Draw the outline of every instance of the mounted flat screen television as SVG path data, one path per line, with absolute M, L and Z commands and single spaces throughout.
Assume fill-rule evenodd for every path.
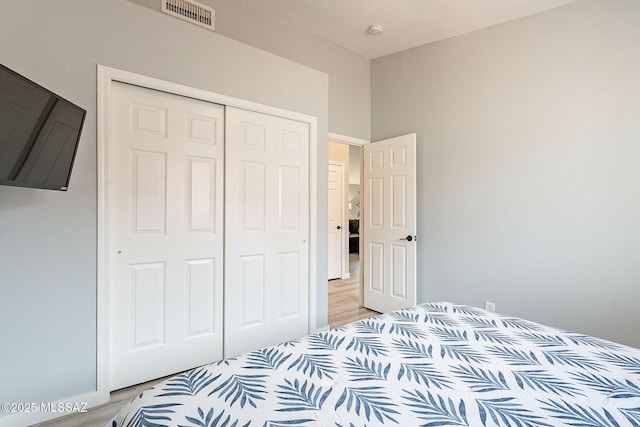
M 0 64 L 0 185 L 5 185 L 67 191 L 68 186 L 86 111 L 74 104 Z

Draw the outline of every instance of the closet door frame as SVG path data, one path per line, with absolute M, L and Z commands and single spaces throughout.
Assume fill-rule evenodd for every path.
M 109 378 L 110 306 L 110 286 L 109 267 L 112 254 L 108 246 L 108 179 L 109 163 L 108 152 L 110 137 L 109 133 L 110 117 L 111 89 L 114 82 L 126 83 L 219 104 L 299 121 L 309 124 L 309 301 L 309 333 L 316 332 L 317 294 L 317 260 L 318 164 L 312 160 L 318 158 L 317 118 L 307 115 L 220 94 L 105 66 L 98 65 L 97 74 L 97 167 L 98 195 L 97 236 L 98 240 L 97 255 L 97 381 L 98 404 L 108 403 L 110 396 Z

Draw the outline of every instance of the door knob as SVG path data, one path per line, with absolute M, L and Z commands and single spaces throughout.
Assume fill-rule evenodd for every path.
M 414 240 L 414 237 L 410 235 L 408 235 L 408 236 L 402 239 L 399 240 L 406 240 L 410 242 Z
M 336 225 L 336 229 L 340 230 L 342 228 L 339 224 L 337 227 Z

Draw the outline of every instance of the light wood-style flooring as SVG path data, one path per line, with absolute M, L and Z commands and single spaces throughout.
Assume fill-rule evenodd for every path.
M 330 327 L 337 327 L 361 319 L 370 317 L 379 313 L 360 306 L 360 264 L 358 254 L 351 253 L 349 258 L 350 264 L 349 263 L 350 278 L 332 280 L 328 282 L 328 319 Z
M 330 327 L 334 327 L 379 314 L 360 306 L 360 288 L 359 283 L 360 271 L 358 254 L 350 254 L 350 278 L 331 280 L 328 284 L 328 318 Z M 104 427 L 117 413 L 123 405 L 140 392 L 165 379 L 161 378 L 156 380 L 112 392 L 109 403 L 91 409 L 85 413 L 70 415 L 35 425 L 39 427 Z

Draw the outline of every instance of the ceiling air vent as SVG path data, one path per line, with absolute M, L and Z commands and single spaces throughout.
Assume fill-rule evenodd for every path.
M 162 0 L 162 12 L 172 15 L 181 19 L 203 27 L 211 30 L 215 30 L 215 10 L 209 7 L 191 0 Z

